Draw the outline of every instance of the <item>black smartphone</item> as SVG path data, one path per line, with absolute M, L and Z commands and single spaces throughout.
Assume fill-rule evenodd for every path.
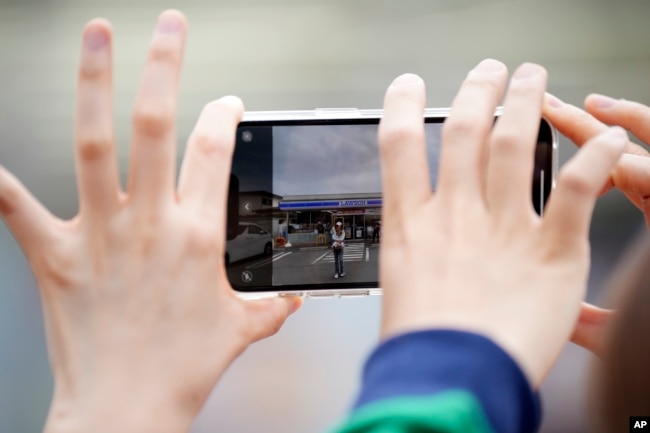
M 377 133 L 382 110 L 321 109 L 313 111 L 247 112 L 238 127 L 229 188 L 226 255 L 225 259 L 228 277 L 232 287 L 244 297 L 255 297 L 297 294 L 308 296 L 356 296 L 381 293 L 378 283 L 378 260 L 382 239 L 382 198 Z M 534 210 L 540 215 L 555 183 L 557 168 L 557 132 L 547 121 L 542 119 L 540 123 L 533 176 L 531 183 Z M 449 109 L 427 109 L 424 118 L 431 187 L 436 188 L 442 125 L 449 113 Z

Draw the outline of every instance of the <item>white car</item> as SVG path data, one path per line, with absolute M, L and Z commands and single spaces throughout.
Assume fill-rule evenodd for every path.
M 260 255 L 271 255 L 273 248 L 273 242 L 272 235 L 260 226 L 256 224 L 250 223 L 240 222 L 237 235 L 232 239 L 227 241 L 226 248 L 226 255 L 225 260 L 227 264 L 248 258 Z

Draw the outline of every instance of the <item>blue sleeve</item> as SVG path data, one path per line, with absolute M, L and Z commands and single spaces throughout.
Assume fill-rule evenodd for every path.
M 377 401 L 406 396 L 428 396 L 454 390 L 465 390 L 473 394 L 480 403 L 494 431 L 501 433 L 513 433 L 534 432 L 538 430 L 541 418 L 541 407 L 538 394 L 534 392 L 520 368 L 506 352 L 490 340 L 477 334 L 452 330 L 428 330 L 408 333 L 385 341 L 372 353 L 364 368 L 362 389 L 355 405 L 355 410 Z

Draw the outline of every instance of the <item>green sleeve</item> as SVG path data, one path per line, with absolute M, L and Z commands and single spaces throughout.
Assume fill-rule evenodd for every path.
M 418 396 L 398 397 L 369 404 L 353 412 L 347 421 L 329 433 L 456 433 L 494 433 L 489 424 L 477 399 L 470 393 L 460 390 L 453 390 L 430 396 Z

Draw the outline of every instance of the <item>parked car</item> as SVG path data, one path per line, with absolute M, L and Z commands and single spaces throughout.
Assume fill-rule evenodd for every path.
M 239 222 L 239 231 L 234 238 L 226 242 L 226 264 L 252 257 L 260 255 L 269 255 L 272 253 L 273 245 L 272 235 L 259 225 L 252 223 Z

